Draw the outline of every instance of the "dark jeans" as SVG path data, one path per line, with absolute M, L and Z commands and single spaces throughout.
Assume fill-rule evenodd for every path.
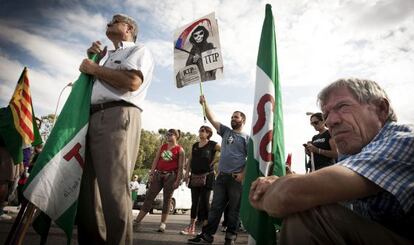
M 191 208 L 191 218 L 194 219 L 198 216 L 198 218 L 201 222 L 208 219 L 209 205 L 210 207 L 209 200 L 211 190 L 205 187 L 192 187 L 191 190 L 192 205 Z
M 227 238 L 234 240 L 237 234 L 237 230 L 239 225 L 239 217 L 240 205 L 242 190 L 242 184 L 234 179 L 231 175 L 223 174 L 219 174 L 216 180 L 215 185 L 213 191 L 213 199 L 208 218 L 208 224 L 202 228 L 202 232 L 207 235 L 211 236 L 216 233 L 217 229 L 219 225 L 222 214 L 228 204 L 227 226 L 226 237 Z

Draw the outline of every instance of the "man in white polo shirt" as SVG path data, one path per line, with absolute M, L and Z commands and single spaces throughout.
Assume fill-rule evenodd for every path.
M 88 55 L 97 54 L 99 58 L 99 65 L 88 59 L 84 59 L 80 66 L 80 71 L 94 76 L 95 80 L 92 91 L 90 120 L 87 138 L 86 163 L 82 180 L 77 221 L 78 227 L 78 244 L 132 244 L 133 240 L 132 225 L 132 215 L 129 182 L 137 157 L 140 139 L 142 103 L 151 82 L 154 64 L 152 56 L 148 49 L 140 43 L 135 43 L 138 31 L 136 21 L 128 16 L 117 13 L 107 25 L 106 35 L 113 43 L 115 50 L 107 51 L 106 47 L 102 49 L 100 41 L 95 41 L 87 51 Z

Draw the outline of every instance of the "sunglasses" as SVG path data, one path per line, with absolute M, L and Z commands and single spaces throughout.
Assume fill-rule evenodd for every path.
M 200 129 L 199 132 L 206 132 L 206 130 L 204 129 Z
M 315 126 L 319 124 L 321 122 L 319 121 L 311 121 L 311 125 L 315 125 Z
M 165 135 L 170 136 L 176 135 L 173 133 L 169 132 Z

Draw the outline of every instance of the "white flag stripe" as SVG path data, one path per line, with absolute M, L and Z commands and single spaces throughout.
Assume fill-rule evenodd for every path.
M 48 215 L 53 220 L 58 219 L 78 198 L 80 187 L 81 178 L 83 170 L 75 156 L 67 161 L 63 157 L 75 147 L 78 143 L 80 144 L 79 153 L 83 160 L 85 155 L 86 135 L 88 127 L 87 123 L 75 136 L 72 140 L 59 151 L 44 167 L 35 177 L 27 188 L 24 193 L 25 197 L 33 203 L 38 208 Z
M 252 128 L 251 137 L 253 143 L 254 151 L 254 157 L 259 164 L 260 170 L 264 176 L 267 176 L 268 170 L 272 163 L 271 161 L 266 161 L 260 157 L 260 148 L 259 150 L 260 143 L 263 138 L 268 131 L 273 129 L 273 122 L 274 120 L 272 107 L 270 103 L 266 103 L 264 107 L 265 109 L 266 120 L 264 125 L 255 135 Z M 263 95 L 270 94 L 274 98 L 275 96 L 274 91 L 275 91 L 273 82 L 268 76 L 261 68 L 257 66 L 256 73 L 256 80 L 255 97 L 254 99 L 255 103 L 253 111 L 253 125 L 258 121 L 259 117 L 257 109 L 258 104 Z M 267 152 L 272 152 L 272 142 L 266 145 Z

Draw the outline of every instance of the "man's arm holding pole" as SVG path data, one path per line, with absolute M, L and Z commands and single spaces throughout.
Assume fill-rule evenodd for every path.
M 216 118 L 209 108 L 206 102 L 204 95 L 201 95 L 199 100 L 200 104 L 204 106 L 207 118 L 214 128 L 218 131 L 220 127 L 220 123 L 221 124 Z

